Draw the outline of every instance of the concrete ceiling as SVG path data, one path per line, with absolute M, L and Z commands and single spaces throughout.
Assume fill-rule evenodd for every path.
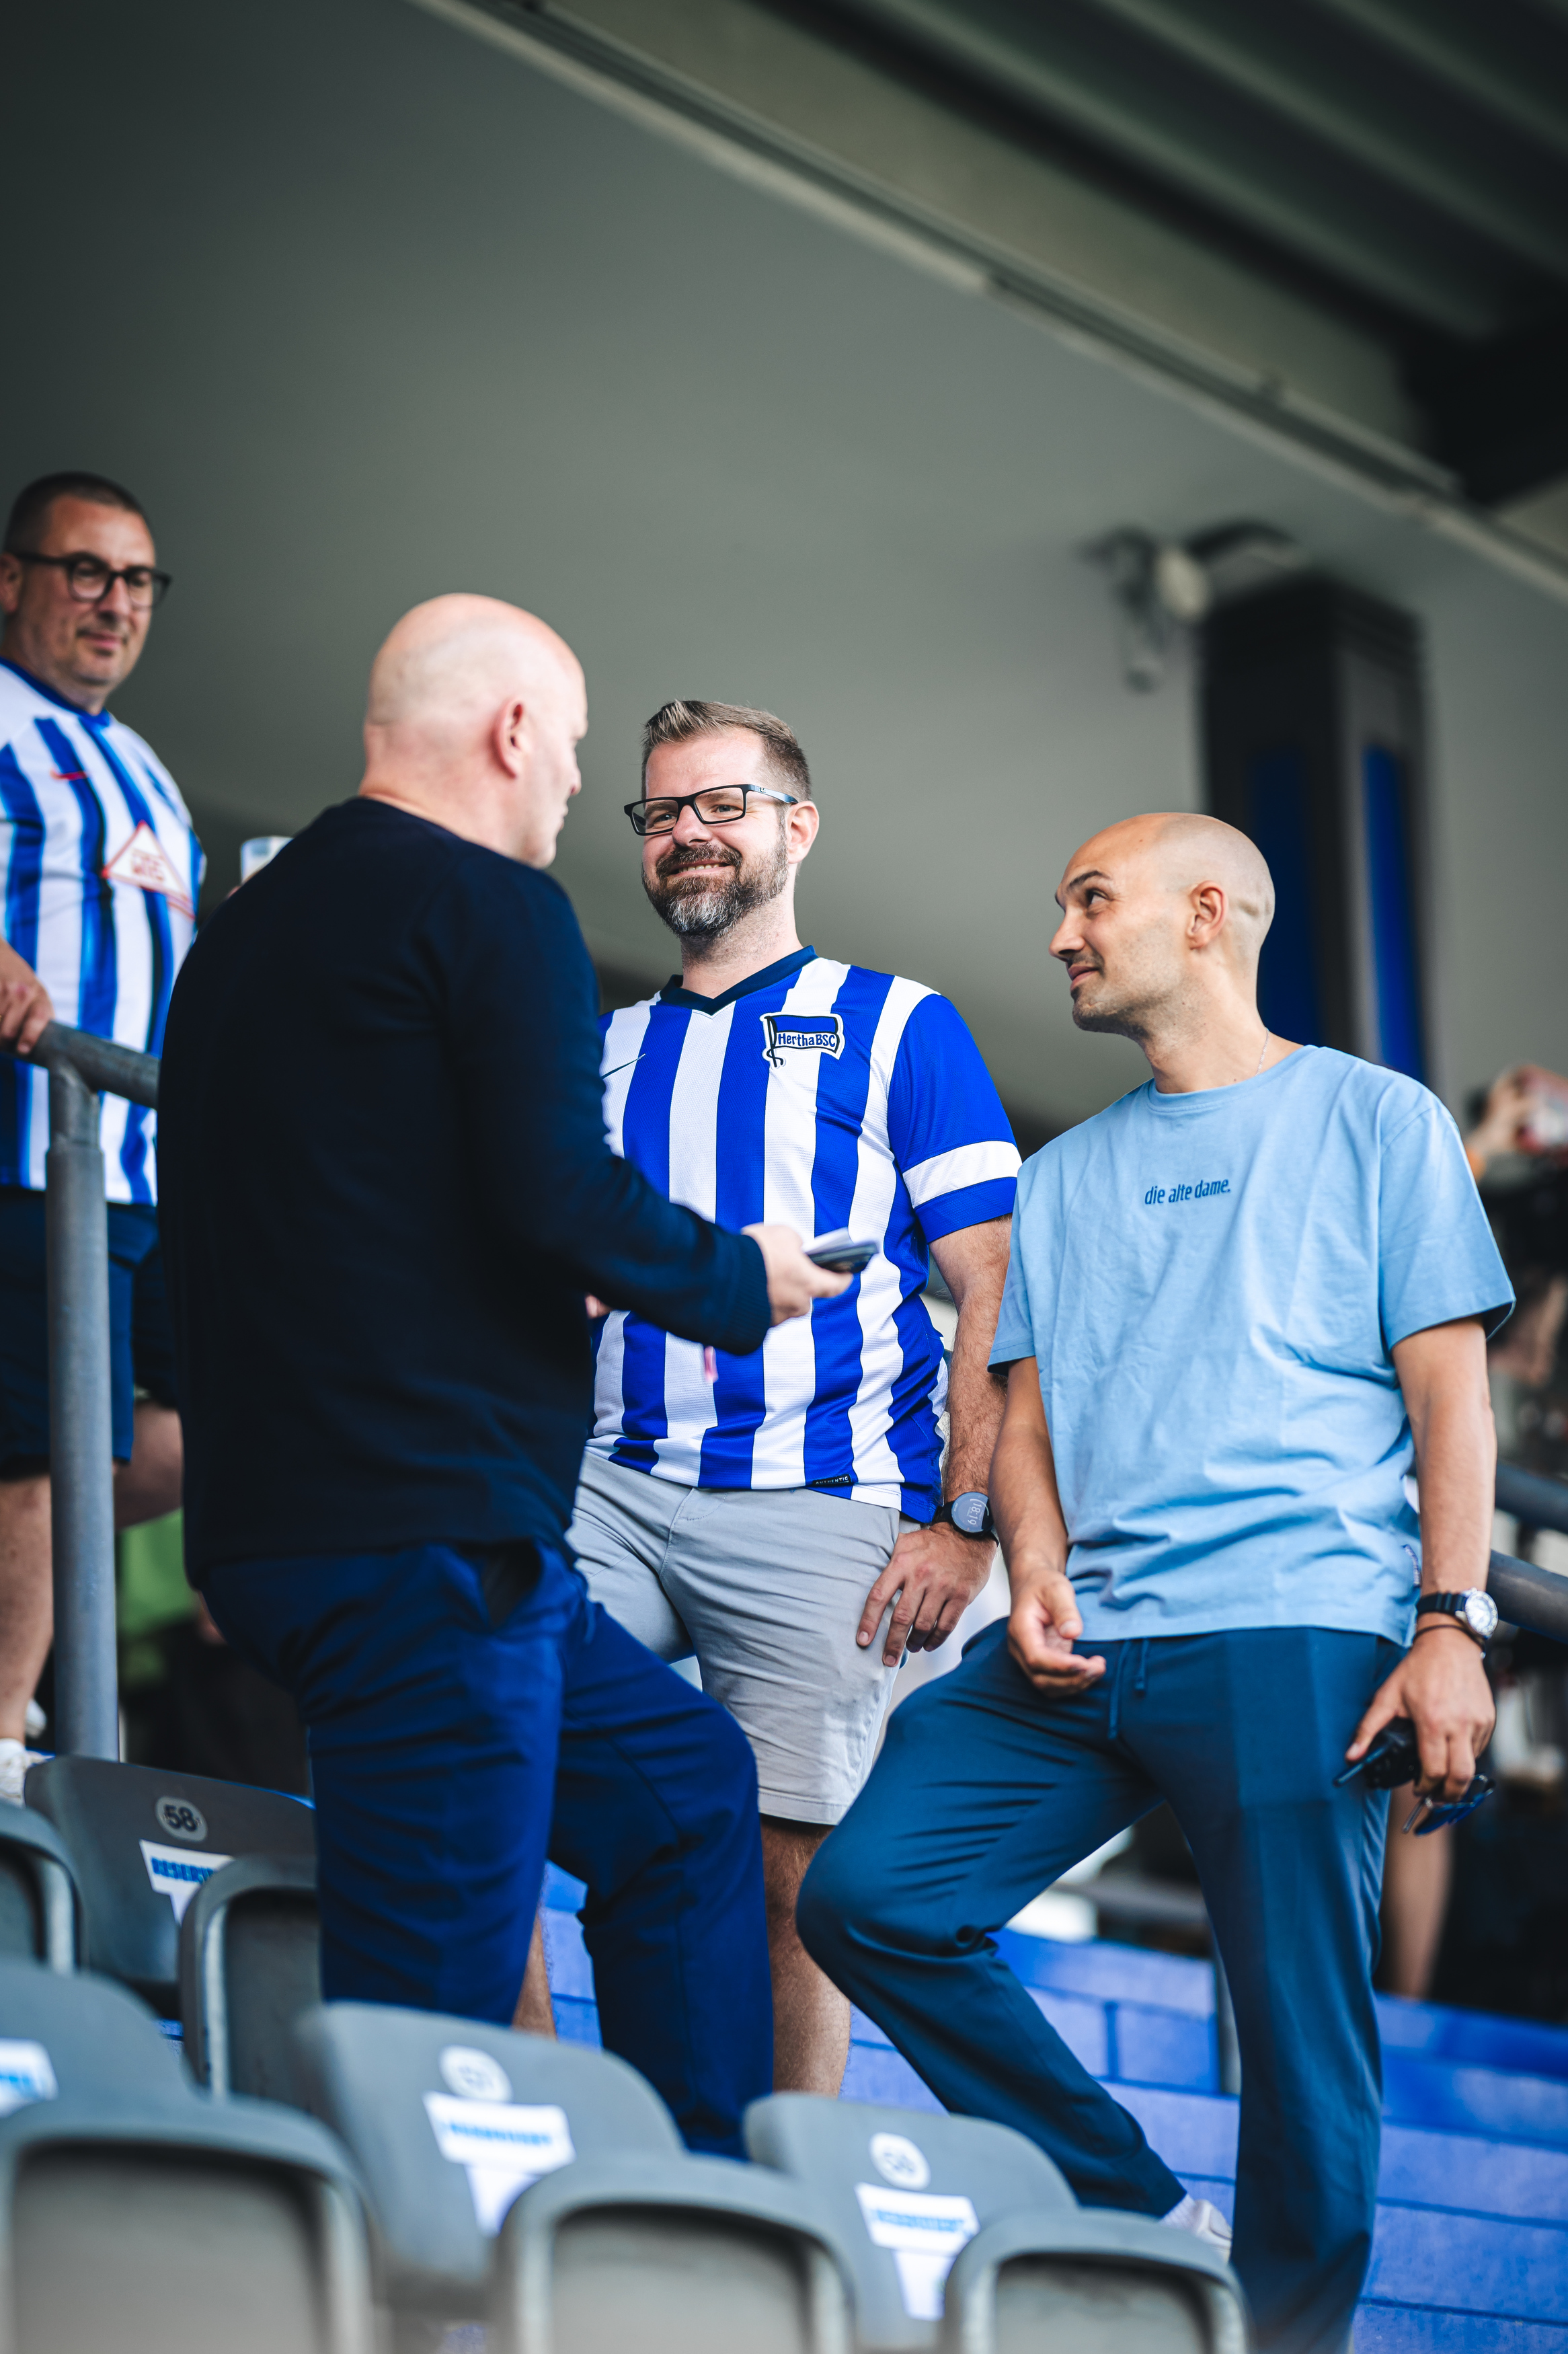
M 670 969 L 669 941 L 642 902 L 621 803 L 635 790 L 638 723 L 674 693 L 765 703 L 798 726 L 818 777 L 825 829 L 802 887 L 805 936 L 834 953 L 906 970 L 954 995 L 1019 1112 L 1042 1125 L 1083 1116 L 1141 1075 L 1131 1048 L 1075 1034 L 1046 949 L 1062 860 L 1097 824 L 1137 807 L 1192 805 L 1198 794 L 1191 681 L 1181 663 L 1158 695 L 1124 689 L 1104 584 L 1081 547 L 1120 522 L 1178 534 L 1243 514 L 1280 525 L 1342 576 L 1422 615 L 1431 654 L 1451 1091 L 1523 1055 L 1568 1067 L 1562 919 L 1568 609 L 997 307 L 966 296 L 718 173 L 397 0 L 276 0 L 265 10 L 79 0 L 70 11 L 33 11 L 10 30 L 12 186 L 44 192 L 31 232 L 10 242 L 13 356 L 0 389 L 10 476 L 86 463 L 128 480 L 147 501 L 176 586 L 121 708 L 170 760 L 228 870 L 240 832 L 293 830 L 355 787 L 364 673 L 379 636 L 409 602 L 449 588 L 476 588 L 538 609 L 578 647 L 590 680 L 585 780 L 557 867 L 602 961 L 655 978 Z

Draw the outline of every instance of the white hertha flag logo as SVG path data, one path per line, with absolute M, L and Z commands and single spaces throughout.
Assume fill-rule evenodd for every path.
M 144 821 L 138 823 L 129 840 L 101 870 L 103 877 L 112 883 L 129 883 L 143 890 L 162 896 L 189 917 L 195 914 L 183 880 L 149 824 Z

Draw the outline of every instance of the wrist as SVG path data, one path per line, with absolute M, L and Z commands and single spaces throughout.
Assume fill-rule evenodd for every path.
M 1009 1575 L 1015 1601 L 1027 1593 L 1064 1581 L 1065 1577 L 1065 1559 L 1015 1553 L 1009 1557 Z
M 1474 1643 L 1485 1654 L 1499 1621 L 1496 1603 L 1480 1586 L 1454 1589 L 1434 1588 L 1424 1591 L 1416 1601 L 1415 1631 L 1417 1635 L 1437 1627 L 1450 1627 Z

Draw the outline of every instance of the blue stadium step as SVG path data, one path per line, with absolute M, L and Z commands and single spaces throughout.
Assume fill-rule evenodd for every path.
M 1357 2354 L 1568 2354 L 1568 2031 L 1381 1999 L 1386 2094 L 1379 2205 L 1372 2265 L 1356 2326 Z M 1238 2104 L 1218 2094 L 1212 1970 L 1204 1963 L 1098 1942 L 1069 1946 L 1004 1932 L 997 1942 L 1047 2017 L 1091 2072 L 1112 2087 L 1189 2190 L 1233 2213 Z M 574 1913 L 583 1895 L 579 1884 L 551 1872 L 546 1932 L 558 2030 L 568 2041 L 599 2041 L 592 1974 Z M 939 2105 L 874 2022 L 854 2010 L 844 2098 L 934 2111 Z
M 1397 1998 L 1376 1998 L 1383 2048 L 1414 2057 L 1568 2081 L 1568 2028 L 1453 2009 Z
M 1439 2309 L 1415 2309 L 1364 2303 L 1358 2307 L 1354 2327 L 1355 2354 L 1568 2354 L 1568 2331 L 1552 2326 Z

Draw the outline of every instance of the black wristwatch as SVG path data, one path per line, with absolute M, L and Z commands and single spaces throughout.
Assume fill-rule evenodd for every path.
M 1443 1614 L 1450 1617 L 1474 1639 L 1485 1656 L 1500 1617 L 1494 1599 L 1482 1589 L 1438 1591 L 1420 1596 L 1416 1604 L 1416 1619 L 1426 1614 Z
M 989 1498 L 981 1491 L 967 1491 L 939 1505 L 933 1517 L 933 1524 L 949 1523 L 966 1536 L 995 1542 L 997 1532 L 991 1515 Z

